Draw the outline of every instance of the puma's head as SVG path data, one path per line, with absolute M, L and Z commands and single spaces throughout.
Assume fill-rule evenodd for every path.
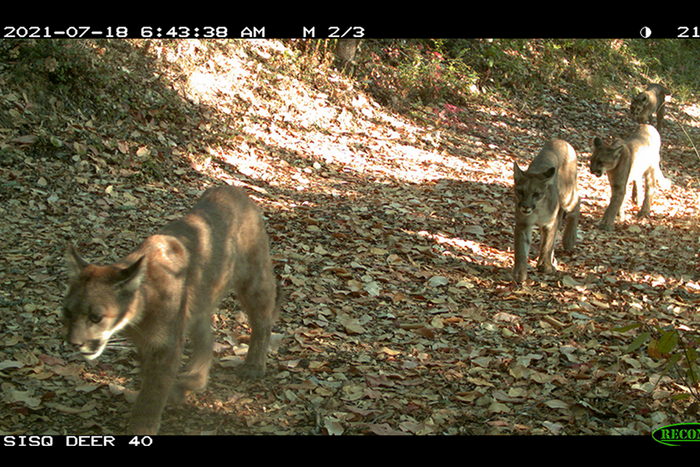
M 136 313 L 135 303 L 137 292 L 145 275 L 145 262 L 142 258 L 123 270 L 114 266 L 101 266 L 91 265 L 81 258 L 73 247 L 69 245 L 66 257 L 69 279 L 68 284 L 69 288 L 63 304 L 63 310 L 67 328 L 67 341 L 72 345 L 88 360 L 96 359 L 103 351 L 111 336 L 129 323 Z
M 609 145 L 603 142 L 600 137 L 595 137 L 593 143 L 593 152 L 590 161 L 590 169 L 593 174 L 598 177 L 602 176 L 604 173 L 615 168 L 620 160 L 620 157 L 624 148 L 624 142 L 618 139 Z
M 639 123 L 647 123 L 650 116 L 655 109 L 653 108 L 655 103 L 651 100 L 648 92 L 643 92 L 636 96 L 631 102 L 630 111 L 631 116 Z
M 547 200 L 547 195 L 551 186 L 555 179 L 556 168 L 552 167 L 541 173 L 531 173 L 522 171 L 516 162 L 514 165 L 514 188 L 516 204 L 516 209 L 526 216 L 533 213 L 543 200 Z

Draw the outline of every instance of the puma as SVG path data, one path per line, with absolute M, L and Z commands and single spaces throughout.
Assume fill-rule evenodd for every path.
M 566 225 L 563 237 L 563 245 L 566 250 L 572 250 L 577 240 L 577 230 L 580 212 L 580 201 L 577 189 L 577 155 L 572 146 L 565 141 L 557 139 L 547 142 L 525 172 L 515 162 L 514 165 L 515 222 L 513 279 L 517 282 L 523 282 L 527 277 L 528 256 L 534 227 L 539 227 L 541 239 L 537 268 L 546 273 L 552 273 L 557 269 L 553 253 L 556 234 L 561 223 L 566 219 Z
M 651 125 L 641 124 L 626 140 L 616 139 L 610 144 L 604 143 L 601 138 L 596 136 L 593 141 L 593 151 L 590 161 L 590 171 L 599 178 L 603 173 L 607 173 L 611 188 L 611 199 L 600 223 L 600 229 L 609 230 L 613 229 L 616 218 L 622 218 L 624 214 L 624 209 L 623 205 L 629 181 L 633 183 L 632 199 L 634 203 L 638 205 L 638 192 L 643 177 L 645 184 L 645 191 L 643 204 L 638 214 L 640 217 L 649 216 L 654 193 L 654 186 L 657 182 L 664 190 L 670 186 L 670 181 L 663 176 L 660 169 L 660 137 L 658 131 Z
M 646 90 L 634 97 L 631 103 L 630 112 L 633 119 L 640 124 L 649 124 L 653 122 L 652 115 L 656 114 L 657 129 L 661 129 L 664 122 L 665 108 L 665 102 L 666 96 L 670 93 L 664 86 L 657 84 L 650 84 Z
M 182 402 L 188 391 L 201 391 L 207 384 L 213 352 L 211 314 L 230 289 L 234 290 L 249 318 L 251 333 L 248 354 L 237 372 L 244 377 L 257 377 L 264 374 L 272 325 L 278 314 L 279 305 L 277 284 L 272 269 L 268 242 L 259 208 L 242 190 L 227 185 L 207 190 L 193 208 L 182 218 L 167 225 L 155 235 L 149 237 L 121 261 L 105 266 L 88 264 L 70 244 L 67 251 L 68 290 L 64 303 L 64 314 L 67 325 L 67 341 L 89 361 L 98 358 L 113 335 L 120 331 L 137 346 L 140 356 L 141 389 L 135 403 L 128 429 L 128 434 L 154 434 L 158 431 L 162 411 L 169 397 L 172 402 Z M 187 371 L 178 377 L 185 336 L 189 330 L 193 349 Z

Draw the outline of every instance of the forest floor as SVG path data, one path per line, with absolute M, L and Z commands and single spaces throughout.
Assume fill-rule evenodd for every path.
M 634 323 L 674 327 L 696 337 L 700 296 L 697 217 L 700 162 L 688 138 L 699 140 L 697 103 L 671 102 L 667 128 L 663 130 L 662 168 L 674 188 L 658 192 L 649 218 L 639 219 L 628 199 L 629 217 L 607 233 L 596 227 L 609 198 L 607 179 L 593 177 L 586 166 L 593 136 L 623 136 L 633 130 L 623 95 L 604 103 L 579 101 L 554 91 L 537 105 L 476 97 L 468 107 L 423 108 L 420 120 L 393 113 L 355 89 L 349 79 L 306 70 L 315 80 L 301 80 L 281 42 L 261 41 L 204 47 L 197 42 L 125 44 L 102 52 L 122 61 L 134 93 L 174 96 L 182 113 L 174 119 L 157 107 L 123 109 L 123 119 L 102 121 L 97 113 L 61 111 L 82 105 L 66 97 L 39 103 L 38 93 L 0 87 L 0 108 L 5 110 L 0 131 L 0 234 L 3 246 L 0 261 L 0 434 L 119 434 L 125 429 L 138 380 L 135 354 L 128 344 L 107 351 L 96 365 L 89 365 L 65 347 L 60 305 L 65 287 L 64 250 L 68 240 L 76 244 L 86 258 L 99 264 L 114 261 L 191 206 L 205 187 L 225 183 L 243 187 L 264 211 L 278 274 L 286 294 L 265 378 L 241 382 L 232 371 L 245 347 L 246 323 L 234 298 L 225 299 L 213 320 L 217 338 L 215 362 L 209 388 L 163 413 L 161 434 L 474 435 L 646 435 L 666 424 L 697 421 L 684 379 L 674 372 L 663 373 L 669 355 L 657 355 L 646 346 L 626 352 L 642 330 L 614 331 Z M 558 274 L 547 276 L 530 269 L 528 281 L 520 286 L 511 281 L 513 230 L 512 163 L 525 167 L 548 138 L 566 138 L 579 152 L 579 186 L 583 201 L 579 240 L 574 252 L 564 253 L 557 242 Z

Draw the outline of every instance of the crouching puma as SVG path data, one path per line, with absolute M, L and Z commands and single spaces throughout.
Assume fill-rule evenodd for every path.
M 593 151 L 590 161 L 590 171 L 599 178 L 603 173 L 607 173 L 611 188 L 611 199 L 600 223 L 600 229 L 609 230 L 613 229 L 616 218 L 622 218 L 624 214 L 624 202 L 628 182 L 633 181 L 632 200 L 638 205 L 638 192 L 641 188 L 642 177 L 645 183 L 645 191 L 643 204 L 638 214 L 641 217 L 649 215 L 653 198 L 655 182 L 665 189 L 670 186 L 670 181 L 663 176 L 660 169 L 660 137 L 658 131 L 651 125 L 641 124 L 626 140 L 616 139 L 610 144 L 604 143 L 600 137 L 595 137 L 593 141 Z
M 140 353 L 142 382 L 127 432 L 131 434 L 154 434 L 158 431 L 162 411 L 169 396 L 175 402 L 182 401 L 188 391 L 202 390 L 207 383 L 213 351 L 211 313 L 232 288 L 248 316 L 252 332 L 247 357 L 239 369 L 241 376 L 256 377 L 264 374 L 271 329 L 278 313 L 278 289 L 271 265 L 268 241 L 259 209 L 242 190 L 227 185 L 208 190 L 184 217 L 167 225 L 155 235 L 149 237 L 121 261 L 105 266 L 90 265 L 69 245 L 67 253 L 69 288 L 64 303 L 64 314 L 68 328 L 67 340 L 88 360 L 97 359 L 113 334 L 120 331 L 136 345 Z M 187 371 L 178 378 L 185 333 L 190 331 L 193 350 Z
M 541 241 L 537 268 L 547 274 L 556 271 L 556 262 L 553 254 L 555 239 L 559 226 L 566 216 L 566 225 L 563 237 L 564 248 L 570 250 L 575 247 L 580 210 L 580 201 L 577 189 L 577 155 L 572 146 L 564 140 L 553 140 L 546 143 L 524 173 L 515 162 L 514 167 L 515 221 L 513 279 L 517 282 L 523 282 L 527 276 L 528 255 L 530 248 L 533 229 L 536 225 L 540 228 Z
M 648 124 L 653 122 L 652 115 L 656 114 L 657 129 L 661 129 L 664 122 L 665 108 L 665 97 L 670 93 L 664 86 L 657 84 L 651 84 L 645 90 L 634 97 L 631 103 L 630 112 L 633 119 L 640 124 Z

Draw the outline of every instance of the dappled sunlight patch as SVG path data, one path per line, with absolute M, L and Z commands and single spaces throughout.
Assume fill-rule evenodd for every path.
M 451 256 L 459 259 L 468 258 L 472 261 L 478 264 L 503 265 L 511 260 L 511 254 L 477 241 L 455 237 L 451 237 L 437 232 L 417 231 L 419 232 L 408 232 L 420 237 L 428 239 L 435 242 L 436 248 L 439 254 Z M 472 232 L 477 229 L 465 229 Z M 479 232 L 482 229 L 478 228 Z
M 696 128 L 700 127 L 700 105 L 694 103 L 691 104 L 683 105 L 682 108 L 683 112 L 692 117 L 690 121 L 684 122 L 690 126 Z

